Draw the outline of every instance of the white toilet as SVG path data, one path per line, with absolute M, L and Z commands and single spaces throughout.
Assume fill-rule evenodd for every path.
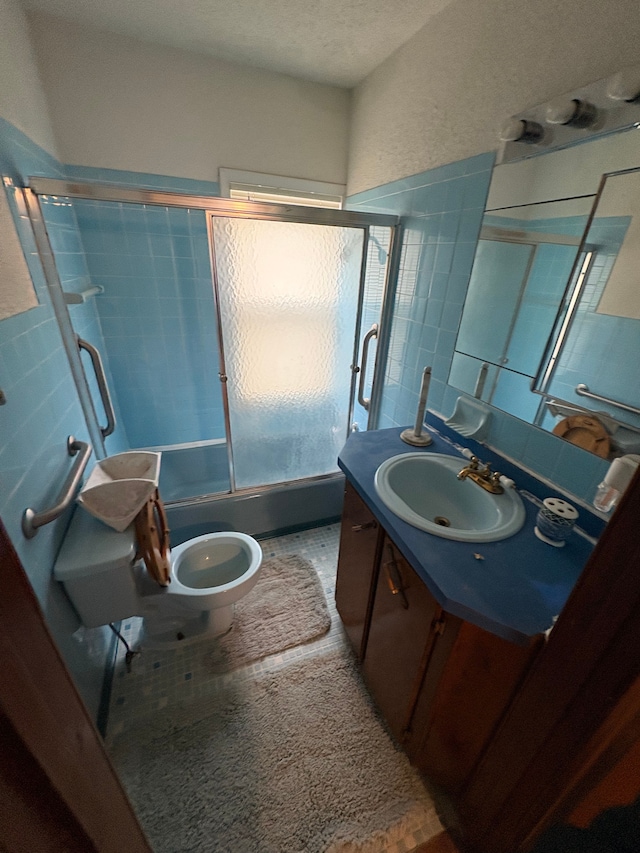
M 143 616 L 142 645 L 151 648 L 170 648 L 207 637 L 214 637 L 226 633 L 232 625 L 234 604 L 251 590 L 257 581 L 262 562 L 262 550 L 257 541 L 246 534 L 233 532 L 214 533 L 196 537 L 170 550 L 170 584 L 165 587 L 159 586 L 148 574 L 142 561 L 136 558 L 136 541 L 132 527 L 118 533 L 79 508 L 75 513 L 54 568 L 54 577 L 61 582 L 85 626 L 91 628 L 135 616 Z

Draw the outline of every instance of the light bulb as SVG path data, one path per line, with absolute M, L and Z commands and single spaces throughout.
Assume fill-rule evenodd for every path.
M 544 129 L 536 122 L 511 117 L 503 125 L 500 132 L 500 139 L 505 142 L 518 141 L 533 144 L 541 141 L 544 135 Z
M 596 118 L 597 114 L 596 108 L 590 103 L 576 99 L 572 99 L 560 98 L 550 103 L 546 111 L 546 121 L 551 124 L 570 126 L 584 128 L 593 124 Z
M 636 66 L 624 70 L 611 77 L 607 85 L 607 96 L 612 99 L 619 101 L 632 102 L 640 98 L 640 69 Z

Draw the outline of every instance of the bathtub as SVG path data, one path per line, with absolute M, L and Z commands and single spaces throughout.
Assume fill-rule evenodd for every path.
M 205 495 L 228 492 L 230 488 L 228 469 L 227 444 L 222 439 L 203 442 L 197 442 L 189 444 L 144 448 L 162 453 L 159 488 L 162 497 L 165 503 L 194 498 Z
M 341 517 L 345 483 L 345 476 L 341 472 L 287 483 L 241 490 L 230 493 L 226 441 L 222 440 L 149 448 L 144 449 L 162 452 L 159 487 L 161 496 L 166 506 L 172 545 L 178 545 L 190 538 L 207 533 L 228 530 L 241 531 L 253 536 L 262 537 L 295 531 L 338 521 Z
M 193 537 L 209 532 L 228 530 L 241 531 L 256 537 L 282 534 L 335 522 L 341 518 L 345 484 L 344 474 L 336 473 L 322 477 L 240 491 L 233 494 L 206 497 L 167 505 L 167 512 L 172 545 L 177 545 Z

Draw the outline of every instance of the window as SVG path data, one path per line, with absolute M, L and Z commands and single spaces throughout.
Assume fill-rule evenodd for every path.
M 338 209 L 342 208 L 345 189 L 344 185 L 244 171 L 221 168 L 219 170 L 221 196 L 237 200 L 275 203 Z

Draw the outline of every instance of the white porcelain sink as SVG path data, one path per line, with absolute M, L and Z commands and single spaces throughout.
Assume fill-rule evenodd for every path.
M 518 532 L 524 524 L 525 510 L 522 500 L 514 488 L 505 488 L 504 494 L 494 495 L 469 479 L 457 480 L 457 474 L 468 464 L 465 459 L 442 454 L 423 452 L 412 452 L 392 457 L 380 465 L 375 474 L 375 488 L 381 500 L 392 512 L 411 525 L 440 537 L 469 542 L 485 542 L 501 540 Z

